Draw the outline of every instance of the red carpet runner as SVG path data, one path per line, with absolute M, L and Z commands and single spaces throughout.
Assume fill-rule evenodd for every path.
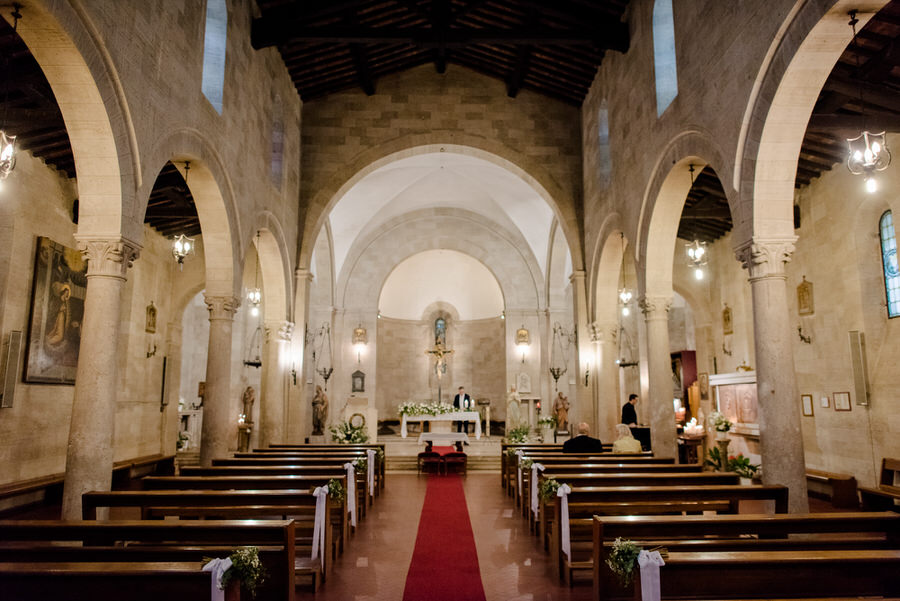
M 412 560 L 407 577 L 403 601 L 485 601 L 475 544 L 461 480 L 458 475 L 451 474 L 446 476 L 429 476 L 428 484 Z

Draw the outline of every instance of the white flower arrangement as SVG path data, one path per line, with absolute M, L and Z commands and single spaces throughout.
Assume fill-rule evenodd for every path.
M 717 411 L 710 414 L 708 420 L 709 422 L 717 432 L 725 433 L 730 431 L 733 424 L 720 412 Z
M 438 415 L 450 413 L 458 410 L 451 405 L 446 403 L 428 403 L 422 402 L 408 401 L 401 404 L 398 409 L 399 415 L 402 416 L 413 417 L 423 415 Z

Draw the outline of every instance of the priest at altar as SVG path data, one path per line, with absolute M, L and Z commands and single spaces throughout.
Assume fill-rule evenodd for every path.
M 453 406 L 460 411 L 468 411 L 472 405 L 471 398 L 465 391 L 463 386 L 460 386 L 457 393 L 454 398 L 453 402 Z M 465 433 L 468 434 L 468 421 L 457 421 L 457 432 L 462 432 L 465 427 Z

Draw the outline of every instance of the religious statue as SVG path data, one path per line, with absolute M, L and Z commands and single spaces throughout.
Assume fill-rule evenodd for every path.
M 242 395 L 242 413 L 245 423 L 252 423 L 252 409 L 255 402 L 255 389 L 251 386 L 247 386 Z
M 327 418 L 328 408 L 328 400 L 326 395 L 321 386 L 317 385 L 315 395 L 312 401 L 313 415 L 313 435 L 322 435 Z
M 436 337 L 434 348 L 425 351 L 425 354 L 430 355 L 434 358 L 434 371 L 438 381 L 438 403 L 442 398 L 442 379 L 447 370 L 446 356 L 453 353 L 453 349 L 447 349 L 439 337 Z
M 507 431 L 516 427 L 521 423 L 521 413 L 520 398 L 515 386 L 511 386 L 506 401 L 506 417 Z
M 554 402 L 552 410 L 557 422 L 557 430 L 568 430 L 568 412 L 570 405 L 566 396 L 561 392 L 559 392 L 557 397 Z

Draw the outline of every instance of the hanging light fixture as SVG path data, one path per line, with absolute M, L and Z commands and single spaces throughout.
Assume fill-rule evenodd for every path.
M 183 270 L 183 264 L 185 259 L 190 255 L 194 253 L 194 239 L 188 237 L 184 234 L 181 234 L 174 238 L 172 252 L 181 270 Z M 185 160 L 185 172 L 184 179 L 186 185 L 190 166 L 190 162 Z
M 623 316 L 628 316 L 630 312 L 629 304 L 633 297 L 633 293 L 627 286 L 627 279 L 625 271 L 625 250 L 624 233 L 620 233 L 622 246 L 622 258 L 620 270 L 622 285 L 619 289 L 618 294 L 619 302 L 621 306 L 621 312 Z
M 332 350 L 330 336 L 330 326 L 326 321 L 318 330 L 316 336 L 319 338 L 318 349 L 313 351 L 314 368 L 315 373 L 322 377 L 324 381 L 324 388 L 327 392 L 327 382 L 333 372 L 332 359 Z
M 859 136 L 847 139 L 849 150 L 847 165 L 851 173 L 855 175 L 864 175 L 866 192 L 873 193 L 878 187 L 873 173 L 885 170 L 891 163 L 891 154 L 886 144 L 885 131 L 878 133 L 873 133 L 867 130 L 866 124 L 865 103 L 863 97 L 863 83 L 860 73 L 859 56 L 860 52 L 857 39 L 856 24 L 858 23 L 857 10 L 850 10 L 850 24 L 852 32 L 852 43 L 856 65 L 856 76 L 858 81 L 859 99 L 863 130 Z
M 360 323 L 353 331 L 352 336 L 352 344 L 357 353 L 358 365 L 361 361 L 361 353 L 365 348 L 368 342 L 367 331 Z
M 516 331 L 516 344 L 522 355 L 522 362 L 524 365 L 527 351 L 530 344 L 530 334 L 529 330 L 525 328 L 524 323 L 521 328 Z
M 555 322 L 553 328 L 553 339 L 551 349 L 550 365 L 549 369 L 550 373 L 554 380 L 555 389 L 558 391 L 558 379 L 567 372 L 567 359 L 569 347 L 572 341 L 572 336 L 559 322 Z
M 704 278 L 704 268 L 708 263 L 708 243 L 695 238 L 694 241 L 685 245 L 688 258 L 688 265 L 693 268 L 695 279 L 700 280 Z M 691 182 L 691 188 L 694 184 L 694 175 L 695 169 L 693 164 L 689 164 L 689 171 Z
M 256 239 L 256 253 L 255 276 L 255 282 L 253 288 L 248 289 L 247 298 L 250 305 L 250 312 L 252 316 L 259 316 L 259 308 L 262 299 L 261 294 L 261 290 L 259 286 L 259 273 L 260 269 L 259 258 L 259 252 L 260 232 L 257 230 Z
M 15 167 L 16 161 L 16 136 L 8 133 L 5 128 L 8 124 L 6 120 L 9 103 L 9 90 L 11 69 L 9 65 L 10 58 L 6 55 L 5 60 L 6 69 L 5 78 L 4 120 L 0 128 L 0 182 L 6 179 Z M 20 12 L 21 5 L 15 3 L 11 15 L 14 19 L 13 28 L 13 33 L 15 38 L 18 21 L 22 16 Z

